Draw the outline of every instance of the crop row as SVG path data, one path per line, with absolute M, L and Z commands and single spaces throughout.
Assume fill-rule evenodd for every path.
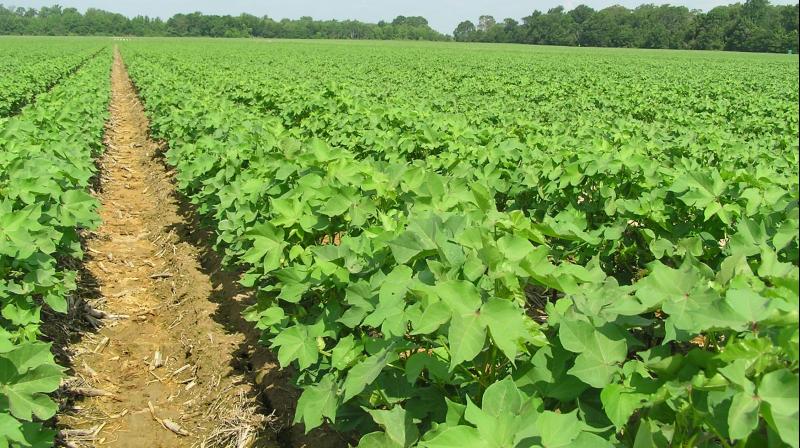
M 604 107 L 585 109 L 586 98 L 560 100 L 565 88 L 553 82 L 535 91 L 544 98 L 545 107 L 528 107 L 548 123 L 533 120 L 520 103 L 508 108 L 507 104 L 527 100 L 504 92 L 497 101 L 490 95 L 482 96 L 490 105 L 437 104 L 437 98 L 421 98 L 428 87 L 412 86 L 420 81 L 410 75 L 405 87 L 397 76 L 374 78 L 372 83 L 348 79 L 344 86 L 329 81 L 327 86 L 313 78 L 330 70 L 311 66 L 302 77 L 290 78 L 288 71 L 296 62 L 279 62 L 258 52 L 269 64 L 246 61 L 236 65 L 225 62 L 226 53 L 206 53 L 207 65 L 193 64 L 191 59 L 169 61 L 176 71 L 191 74 L 209 90 L 226 92 L 230 99 L 282 120 L 284 126 L 306 138 L 317 137 L 357 155 L 393 161 L 424 159 L 427 169 L 471 179 L 480 178 L 489 183 L 501 209 L 517 209 L 571 236 L 563 254 L 583 264 L 598 253 L 603 255 L 604 268 L 625 283 L 651 260 L 682 251 L 681 246 L 703 246 L 705 261 L 717 266 L 723 259 L 717 243 L 735 231 L 735 223 L 743 217 L 789 212 L 773 221 L 794 223 L 792 208 L 781 205 L 792 198 L 798 172 L 796 92 L 791 92 L 791 84 L 772 83 L 749 95 L 741 85 L 727 84 L 711 100 L 684 86 L 682 92 L 664 96 L 678 99 L 662 108 L 653 108 L 654 120 L 636 119 L 633 109 L 646 107 L 652 92 L 668 83 L 638 87 L 647 94 L 623 98 L 635 106 L 625 109 Z M 368 96 L 386 84 L 409 95 L 416 105 L 388 94 L 384 104 Z M 585 94 L 591 102 L 609 101 L 605 89 Z M 713 79 L 705 66 L 702 80 L 707 86 Z M 793 224 L 780 230 L 785 237 L 794 233 Z M 747 109 L 738 106 L 739 96 L 751 103 Z M 693 110 L 705 100 L 702 115 Z M 547 104 L 558 99 L 559 112 Z M 718 123 L 725 119 L 728 130 Z M 395 71 L 406 72 L 402 64 Z M 301 63 L 321 63 L 314 59 Z
M 0 446 L 32 447 L 52 444 L 54 432 L 44 428 L 40 422 L 56 414 L 57 406 L 46 394 L 53 392 L 60 384 L 63 369 L 55 363 L 49 343 L 40 341 L 43 306 L 57 313 L 66 313 L 77 274 L 68 268 L 69 260 L 83 257 L 78 231 L 98 225 L 97 201 L 86 191 L 95 172 L 94 158 L 100 152 L 109 96 L 110 51 L 106 48 L 85 63 L 80 70 L 48 92 L 38 95 L 36 102 L 24 108 L 20 114 L 0 123 L 0 305 L 2 309 L 0 320 Z
M 384 113 L 368 99 L 338 97 L 348 87 L 313 92 L 289 88 L 291 80 L 275 80 L 263 87 L 227 49 L 225 60 L 207 49 L 175 53 L 152 44 L 125 44 L 130 73 L 145 99 L 155 135 L 169 142 L 168 161 L 177 167 L 179 185 L 218 234 L 217 246 L 230 264 L 248 268 L 241 282 L 258 290 L 258 302 L 247 314 L 277 353 L 282 366 L 295 365 L 302 393 L 295 417 L 309 430 L 327 421 L 340 430 L 359 434 L 361 446 L 505 446 L 702 445 L 779 442 L 796 446 L 798 272 L 796 156 L 781 124 L 744 134 L 739 141 L 731 131 L 696 130 L 698 141 L 666 138 L 638 120 L 601 122 L 599 133 L 588 132 L 589 121 L 563 135 L 511 131 L 509 124 L 471 123 L 459 113 L 421 115 L 408 104 Z M 378 72 L 393 70 L 401 50 L 385 49 L 384 58 L 365 64 Z M 754 151 L 746 142 L 771 140 L 773 147 Z M 276 101 L 272 92 L 293 91 L 294 97 Z M 439 59 L 414 54 L 429 63 L 446 65 Z M 342 75 L 331 82 L 353 83 L 352 77 Z M 232 93 L 242 90 L 253 96 L 246 101 Z M 303 60 L 288 64 L 304 74 Z M 463 132 L 439 134 L 460 124 Z M 557 106 L 546 102 L 545 110 L 554 114 Z M 777 101 L 788 117 L 794 110 Z M 492 104 L 476 113 L 491 115 Z
M 66 42 L 40 38 L 5 38 L 0 41 L 0 119 L 17 112 L 37 95 L 69 76 L 102 48 L 102 43 L 92 39 Z

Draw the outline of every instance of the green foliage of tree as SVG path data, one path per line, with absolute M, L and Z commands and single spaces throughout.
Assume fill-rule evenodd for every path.
M 511 19 L 496 24 L 491 16 L 481 16 L 477 27 L 469 21 L 461 22 L 453 33 L 454 40 L 465 42 L 510 42 L 545 45 L 685 49 L 773 52 L 798 51 L 798 5 L 772 5 L 766 0 L 748 0 L 743 4 L 739 3 L 714 8 L 707 12 L 692 10 L 682 6 L 644 4 L 632 10 L 618 5 L 596 10 L 582 4 L 569 11 L 560 6 L 546 12 L 534 11 L 519 23 Z
M 207 15 L 197 12 L 186 14 L 177 14 L 165 21 L 140 15 L 130 19 L 120 14 L 89 8 L 83 15 L 76 8 L 44 7 L 38 9 L 8 8 L 0 4 L 0 35 L 105 35 L 128 36 L 224 37 L 230 38 L 243 37 L 315 39 L 355 39 L 445 40 L 449 37 L 432 29 L 423 16 L 399 16 L 390 22 L 368 23 L 352 20 L 315 20 L 310 17 L 302 17 L 296 20 L 284 19 L 277 21 L 267 16 L 259 17 L 249 14 L 242 14 L 238 16 L 224 15 Z
M 766 0 L 748 0 L 744 3 L 716 7 L 705 13 L 680 6 L 645 4 L 633 9 L 617 5 L 597 10 L 582 4 L 567 12 L 561 5 L 546 12 L 534 11 L 519 21 L 509 18 L 500 21 L 489 15 L 481 15 L 476 24 L 468 20 L 460 22 L 451 35 L 453 40 L 464 42 L 516 43 L 547 45 L 687 49 L 775 52 L 798 51 L 798 5 L 772 5 Z M 206 15 L 199 12 L 176 14 L 166 21 L 141 15 L 131 18 L 90 7 L 83 15 L 76 8 L 63 8 L 58 5 L 38 9 L 5 7 L 0 3 L 0 35 L 86 35 L 212 37 L 245 37 L 317 39 L 447 40 L 452 38 L 431 28 L 426 19 L 420 16 L 398 16 L 389 22 L 367 23 L 354 20 L 315 20 L 310 17 L 276 20 L 267 16 L 259 17 L 250 14 L 232 15 Z

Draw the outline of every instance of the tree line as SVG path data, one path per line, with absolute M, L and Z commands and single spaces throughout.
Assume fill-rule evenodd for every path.
M 798 51 L 798 5 L 772 5 L 766 0 L 747 0 L 746 2 L 716 7 L 707 12 L 692 10 L 682 6 L 644 4 L 634 9 L 617 6 L 596 10 L 582 4 L 569 11 L 559 6 L 544 13 L 535 11 L 520 22 L 508 17 L 499 23 L 490 15 L 481 16 L 476 24 L 470 21 L 461 22 L 453 32 L 454 40 L 468 42 L 497 42 L 575 46 L 650 48 L 720 50 L 772 52 Z
M 244 37 L 279 38 L 418 40 L 446 40 L 450 37 L 431 29 L 426 18 L 399 16 L 390 22 L 366 23 L 354 20 L 315 20 L 310 17 L 276 20 L 267 16 L 259 17 L 250 14 L 232 15 L 208 15 L 197 12 L 186 14 L 177 14 L 166 20 L 144 16 L 129 18 L 121 14 L 90 8 L 82 14 L 75 8 L 63 8 L 58 5 L 38 9 L 5 7 L 0 3 L 0 35 L 103 35 L 126 36 L 225 37 L 233 38 Z
M 57 5 L 38 9 L 5 7 L 0 3 L 0 35 L 105 35 L 128 36 L 183 36 L 403 40 L 453 40 L 465 42 L 495 42 L 576 46 L 689 49 L 777 52 L 798 51 L 798 5 L 772 5 L 766 0 L 747 0 L 746 2 L 717 7 L 705 12 L 680 6 L 645 4 L 631 9 L 619 5 L 597 10 L 582 4 L 569 11 L 560 6 L 546 12 L 536 11 L 518 21 L 509 17 L 499 22 L 491 15 L 480 16 L 477 23 L 462 21 L 449 36 L 432 29 L 425 18 L 417 16 L 399 16 L 389 22 L 367 23 L 354 20 L 315 20 L 310 17 L 276 20 L 267 16 L 259 17 L 250 14 L 232 15 L 177 14 L 166 20 L 141 15 L 131 18 L 119 14 L 92 8 L 83 13 L 74 8 L 63 8 Z

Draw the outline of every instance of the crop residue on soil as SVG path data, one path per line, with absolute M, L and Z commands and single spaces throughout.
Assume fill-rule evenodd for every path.
M 201 269 L 196 248 L 179 237 L 182 219 L 165 166 L 152 158 L 158 145 L 148 138 L 148 121 L 120 57 L 117 52 L 112 72 L 111 118 L 106 133 L 107 150 L 101 161 L 101 214 L 103 225 L 87 241 L 86 271 L 96 280 L 100 296 L 89 303 L 102 324 L 96 333 L 85 333 L 81 341 L 70 347 L 74 379 L 69 387 L 83 397 L 59 415 L 58 425 L 68 446 L 162 447 L 207 446 L 234 446 L 265 432 L 270 420 L 259 408 L 252 386 L 236 372 L 236 352 L 245 336 L 228 330 L 213 318 L 219 306 L 210 300 L 213 290 L 211 279 Z M 256 445 L 273 446 L 270 435 Z

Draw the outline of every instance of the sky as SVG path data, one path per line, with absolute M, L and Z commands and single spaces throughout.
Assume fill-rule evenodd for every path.
M 263 0 L 140 0 L 132 1 L 100 0 L 0 0 L 6 6 L 39 8 L 59 4 L 63 7 L 74 7 L 83 12 L 88 8 L 96 8 L 119 13 L 132 17 L 138 15 L 167 18 L 177 13 L 187 13 L 197 11 L 208 14 L 224 14 L 237 15 L 244 12 L 259 16 L 267 15 L 276 20 L 284 18 L 296 19 L 302 16 L 310 16 L 316 19 L 354 19 L 368 22 L 389 21 L 398 15 L 414 16 L 418 15 L 425 16 L 432 28 L 450 35 L 459 22 L 466 20 L 476 21 L 481 14 L 493 15 L 498 21 L 510 17 L 518 20 L 536 10 L 545 11 L 560 4 L 568 10 L 582 3 L 598 9 L 617 4 L 632 8 L 644 3 L 668 3 L 696 9 L 707 10 L 717 6 L 745 0 L 673 0 L 666 2 L 655 0 L 648 1 L 636 0 L 540 0 L 536 1 L 514 0 L 293 0 L 289 1 Z M 771 0 L 772 4 L 795 4 L 798 0 Z

